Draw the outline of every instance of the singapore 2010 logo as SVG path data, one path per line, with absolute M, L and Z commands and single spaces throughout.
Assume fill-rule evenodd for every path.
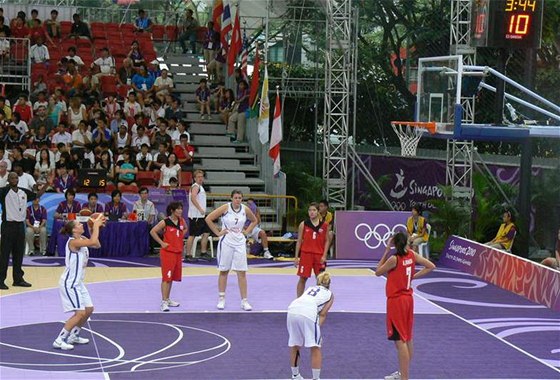
M 406 226 L 402 224 L 397 224 L 391 227 L 383 223 L 378 224 L 373 227 L 365 223 L 360 223 L 355 227 L 354 232 L 355 237 L 366 245 L 370 249 L 376 249 L 382 245 L 386 247 L 391 237 L 396 233 L 400 231 L 406 231 Z

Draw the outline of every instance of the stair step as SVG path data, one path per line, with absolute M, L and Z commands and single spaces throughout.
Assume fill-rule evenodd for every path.
M 205 184 L 209 186 L 216 186 L 237 185 L 241 186 L 262 187 L 266 186 L 264 180 L 257 178 L 245 178 L 243 179 L 230 179 L 214 180 L 206 179 Z
M 209 181 L 230 180 L 245 180 L 246 178 L 245 173 L 239 172 L 223 172 L 211 171 L 206 173 L 206 180 L 204 181 Z
M 195 104 L 196 98 L 194 93 L 180 93 L 179 96 L 181 101 L 184 103 L 184 101 L 191 102 L 193 103 L 191 104 Z
M 204 124 L 200 123 L 191 123 L 189 127 L 189 133 L 192 135 L 221 135 L 225 136 L 226 131 L 226 127 L 224 125 L 212 124 Z
M 165 59 L 165 63 L 169 66 L 169 65 L 178 64 L 194 64 L 203 63 L 204 59 L 201 57 L 197 55 L 187 54 L 168 54 Z
M 174 84 L 180 84 L 199 83 L 200 79 L 207 78 L 207 74 L 205 73 L 175 73 L 171 72 L 172 77 L 174 82 Z
M 251 189 L 249 187 L 245 186 L 210 186 L 210 190 L 209 192 L 213 194 L 230 194 L 234 190 L 238 190 L 242 192 L 244 194 L 249 194 L 251 193 Z
M 220 124 L 225 126 L 219 116 L 220 115 L 214 114 L 210 115 L 212 119 L 208 120 L 209 119 L 201 120 L 200 117 L 200 111 L 196 109 L 196 113 L 192 112 L 191 113 L 187 113 L 186 116 L 183 120 L 187 120 L 186 121 L 191 123 L 196 122 L 202 122 L 208 124 Z M 194 103 L 193 106 L 195 106 Z
M 176 83 L 173 90 L 175 92 L 190 92 L 194 93 L 198 87 L 199 85 L 200 84 L 184 83 Z
M 200 65 L 196 64 L 198 65 L 173 65 L 169 66 L 169 70 L 172 74 L 176 75 L 177 73 L 194 74 L 199 75 L 206 74 L 206 69 L 204 65 Z
M 228 165 L 228 161 L 232 160 L 226 160 L 206 159 L 202 159 L 201 164 L 194 164 L 194 169 L 200 169 L 206 171 L 232 171 L 243 172 L 247 174 L 252 173 L 257 173 L 261 170 L 255 165 L 240 165 L 239 160 L 235 160 L 238 164 L 237 166 L 233 165 Z M 206 161 L 211 160 L 211 163 Z
M 216 154 L 231 155 L 236 153 L 236 152 L 235 148 L 231 147 L 201 147 L 199 148 L 198 149 L 198 154 Z

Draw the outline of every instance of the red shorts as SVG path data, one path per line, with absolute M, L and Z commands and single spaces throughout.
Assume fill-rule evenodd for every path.
M 413 311 L 414 305 L 412 296 L 404 295 L 387 299 L 387 317 L 386 322 L 388 339 L 393 340 L 399 340 L 406 342 L 412 340 L 413 330 Z
M 182 281 L 182 254 L 167 251 L 164 249 L 160 249 L 160 257 L 162 276 L 162 280 L 166 282 L 177 281 Z
M 300 254 L 300 259 L 297 273 L 299 277 L 308 278 L 311 276 L 312 270 L 316 276 L 324 270 L 325 264 L 321 262 L 322 254 L 310 253 L 301 251 Z

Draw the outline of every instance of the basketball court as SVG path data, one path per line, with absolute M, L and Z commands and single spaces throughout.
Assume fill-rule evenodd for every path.
M 55 350 L 50 346 L 67 316 L 62 312 L 57 287 L 58 278 L 63 269 L 63 258 L 26 257 L 26 277 L 35 284 L 32 290 L 11 289 L 2 293 L 0 313 L 0 378 L 6 379 L 150 379 L 166 377 L 208 379 L 281 379 L 290 377 L 285 311 L 295 294 L 296 276 L 290 262 L 250 261 L 249 284 L 249 299 L 255 310 L 251 312 L 241 312 L 235 275 L 230 277 L 225 312 L 216 311 L 217 275 L 214 263 L 184 265 L 183 282 L 174 285 L 171 296 L 182 304 L 168 313 L 159 312 L 159 271 L 157 258 L 125 259 L 91 259 L 86 278 L 96 311 L 82 334 L 91 341 L 70 351 Z M 560 375 L 560 314 L 455 270 L 438 268 L 435 272 L 415 282 L 415 355 L 411 369 L 412 379 L 557 379 Z M 372 270 L 377 263 L 370 261 L 335 260 L 330 263 L 336 300 L 323 328 L 324 363 L 322 373 L 323 379 L 380 379 L 397 369 L 396 349 L 385 337 L 385 279 L 375 277 Z M 310 377 L 309 352 L 304 352 L 301 369 L 305 379 Z

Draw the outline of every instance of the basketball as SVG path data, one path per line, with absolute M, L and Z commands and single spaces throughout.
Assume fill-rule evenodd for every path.
M 95 213 L 91 215 L 88 221 L 88 227 L 90 231 L 92 230 L 93 226 L 93 222 L 98 218 L 102 218 L 104 221 L 102 225 L 101 224 L 101 228 L 105 226 L 106 221 L 106 217 L 101 213 Z
M 91 210 L 87 208 L 85 208 L 81 210 L 79 214 L 81 216 L 91 216 L 92 214 Z

